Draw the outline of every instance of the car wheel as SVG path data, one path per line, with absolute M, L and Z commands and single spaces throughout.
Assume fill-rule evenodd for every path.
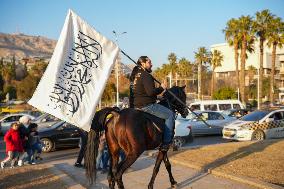
M 44 152 L 49 152 L 53 150 L 54 145 L 52 141 L 50 139 L 46 138 L 42 138 L 41 141 L 43 145 L 42 150 Z
M 173 142 L 173 144 L 174 148 L 179 149 L 181 146 L 182 148 L 182 146 L 184 143 L 185 142 L 183 138 L 181 137 L 174 137 Z
M 258 129 L 259 130 L 255 130 L 252 134 L 252 140 L 264 140 L 265 139 L 265 135 L 263 131 Z

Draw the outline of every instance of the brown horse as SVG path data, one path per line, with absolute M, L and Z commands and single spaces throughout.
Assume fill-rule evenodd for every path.
M 113 108 L 104 108 L 96 113 L 93 120 L 89 134 L 88 141 L 87 150 L 85 158 L 86 170 L 86 174 L 91 183 L 96 180 L 96 166 L 95 159 L 96 161 L 99 139 L 102 131 L 105 131 L 108 148 L 110 155 L 110 167 L 108 175 L 109 188 L 114 189 L 116 181 L 119 189 L 123 189 L 124 187 L 122 179 L 122 176 L 126 169 L 132 165 L 144 151 L 154 149 L 160 146 L 162 142 L 162 138 L 163 134 L 158 125 L 163 125 L 164 121 L 154 116 L 139 110 L 130 108 L 124 109 L 120 111 Z M 159 150 L 151 180 L 148 186 L 149 189 L 153 188 L 154 181 L 158 172 L 162 160 L 163 160 L 167 169 L 172 187 L 176 187 L 177 183 L 174 179 L 171 172 L 171 165 L 167 156 L 167 151 Z M 160 104 L 170 108 L 174 113 L 178 112 L 184 117 L 188 116 L 188 111 L 186 107 L 167 92 L 163 94 L 164 100 L 161 100 Z M 175 94 L 185 105 L 186 97 L 184 90 L 185 87 L 178 87 L 174 86 L 168 90 Z M 123 150 L 126 156 L 124 160 L 119 163 L 119 156 L 120 150 Z M 108 119 L 109 113 L 113 116 Z

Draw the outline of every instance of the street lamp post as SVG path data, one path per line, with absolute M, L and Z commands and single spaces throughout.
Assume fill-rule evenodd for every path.
M 172 72 L 171 72 L 166 76 L 169 77 L 169 83 L 171 89 L 172 86 Z
M 119 63 L 120 62 L 116 61 L 116 106 L 119 107 Z M 115 35 L 115 39 L 117 46 L 118 44 L 118 38 L 119 36 L 127 33 L 128 32 L 117 33 L 117 32 L 113 30 L 113 34 Z
M 260 84 L 260 79 L 259 81 L 260 77 L 259 78 L 260 74 L 259 76 L 260 69 L 258 67 L 258 74 L 257 87 L 258 85 L 257 90 L 257 97 L 258 101 L 256 102 L 258 103 L 257 106 L 258 104 L 257 109 L 260 109 L 260 97 L 261 99 L 260 94 L 260 90 L 259 92 Z

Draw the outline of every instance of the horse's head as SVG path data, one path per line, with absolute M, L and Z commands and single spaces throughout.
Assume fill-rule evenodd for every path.
M 181 114 L 181 116 L 185 118 L 188 114 L 189 113 L 187 107 L 185 106 L 186 104 L 186 99 L 185 86 L 181 87 L 175 86 L 171 87 L 173 88 L 167 89 L 171 92 L 176 96 L 182 101 L 182 103 L 179 101 L 168 92 L 167 91 L 164 95 L 165 98 L 167 98 L 170 104 L 172 110 L 175 111 L 176 111 Z

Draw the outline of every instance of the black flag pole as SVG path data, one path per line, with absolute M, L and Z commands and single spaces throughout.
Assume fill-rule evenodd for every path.
M 185 103 L 178 98 L 175 94 L 170 91 L 166 89 L 167 92 L 171 95 L 185 107 L 191 112 L 203 121 L 207 127 L 208 126 L 209 128 L 213 127 L 206 122 L 206 121 L 201 118 L 201 116 L 200 116 L 189 108 Z M 129 59 L 136 65 L 140 67 L 142 67 L 136 63 L 133 59 L 122 50 L 120 50 L 122 53 L 124 55 Z M 161 84 L 161 82 L 157 80 L 157 79 L 153 77 L 154 81 L 158 83 L 160 86 Z

